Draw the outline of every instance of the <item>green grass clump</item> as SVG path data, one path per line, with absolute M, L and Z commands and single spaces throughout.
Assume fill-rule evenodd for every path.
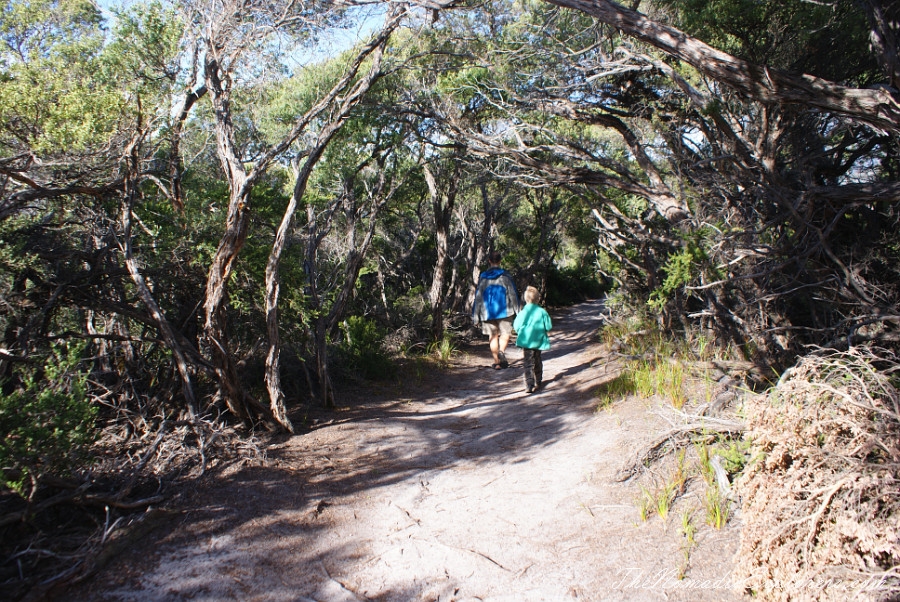
M 630 395 L 637 395 L 644 399 L 657 395 L 662 397 L 677 409 L 682 408 L 688 399 L 684 391 L 686 375 L 686 367 L 679 361 L 650 361 L 638 360 L 629 362 L 618 376 L 599 387 L 596 394 L 601 400 L 600 406 L 604 407 L 611 404 L 614 400 L 624 398 Z
M 694 511 L 691 509 L 685 509 L 681 514 L 681 524 L 679 531 L 683 538 L 681 548 L 683 557 L 677 573 L 677 578 L 680 580 L 686 576 L 690 561 L 690 555 L 696 543 L 695 537 L 697 532 L 697 528 L 693 522 L 693 517 Z
M 457 349 L 450 334 L 445 332 L 440 341 L 433 342 L 428 345 L 427 350 L 428 355 L 432 355 L 436 357 L 441 367 L 446 367 Z

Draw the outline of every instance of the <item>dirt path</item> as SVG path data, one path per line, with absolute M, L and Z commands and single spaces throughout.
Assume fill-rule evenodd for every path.
M 374 397 L 330 416 L 309 433 L 291 438 L 269 452 L 270 465 L 239 470 L 196 493 L 196 507 L 180 516 L 174 524 L 151 532 L 137 551 L 123 556 L 66 599 L 91 601 L 226 600 L 305 602 L 456 600 L 528 601 L 585 600 L 738 600 L 730 588 L 731 558 L 737 546 L 737 526 L 714 532 L 695 517 L 699 530 L 686 579 L 674 579 L 682 557 L 677 517 L 639 522 L 635 485 L 612 483 L 610 479 L 628 453 L 658 427 L 645 403 L 624 402 L 598 414 L 592 389 L 611 376 L 596 340 L 600 305 L 588 302 L 555 317 L 553 348 L 545 354 L 545 388 L 536 395 L 525 395 L 521 372 L 521 351 L 510 349 L 510 370 L 490 370 L 486 343 L 457 358 L 448 370 L 425 375 L 399 394 L 388 387 L 374 392 Z M 688 497 L 678 503 L 700 505 Z

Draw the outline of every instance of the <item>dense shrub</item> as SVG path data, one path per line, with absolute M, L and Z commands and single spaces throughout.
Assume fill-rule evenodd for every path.
M 343 366 L 348 372 L 355 372 L 368 379 L 374 379 L 390 377 L 394 372 L 394 367 L 384 347 L 385 333 L 374 320 L 359 316 L 351 316 L 342 322 L 341 328 L 344 338 L 339 348 Z
M 0 393 L 0 469 L 0 485 L 13 489 L 28 498 L 44 475 L 64 473 L 78 466 L 87 447 L 95 440 L 97 433 L 94 423 L 97 409 L 88 399 L 86 393 L 87 374 L 77 368 L 85 345 L 54 346 L 46 360 L 45 366 L 24 363 L 16 383 L 2 383 L 4 390 L 12 389 L 9 393 Z

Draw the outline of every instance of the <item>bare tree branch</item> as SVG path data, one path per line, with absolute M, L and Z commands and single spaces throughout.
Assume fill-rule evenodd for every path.
M 850 88 L 807 74 L 795 75 L 751 63 L 718 50 L 676 29 L 657 22 L 640 13 L 608 0 L 545 0 L 552 4 L 581 11 L 649 44 L 671 56 L 686 62 L 705 75 L 740 92 L 757 101 L 765 103 L 794 104 L 843 115 L 883 130 L 896 133 L 900 132 L 900 100 L 896 94 L 886 89 L 868 89 Z

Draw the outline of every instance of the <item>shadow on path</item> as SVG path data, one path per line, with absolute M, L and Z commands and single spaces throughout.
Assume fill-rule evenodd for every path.
M 331 579 L 322 561 L 338 567 L 360 562 L 357 549 L 341 538 L 326 550 L 309 542 L 326 542 L 334 529 L 352 528 L 352 517 L 341 515 L 337 509 L 349 511 L 350 501 L 389 486 L 415 487 L 446 470 L 479 470 L 482 465 L 527 462 L 536 451 L 579 429 L 596 404 L 592 393 L 603 377 L 596 334 L 600 324 L 601 301 L 593 301 L 553 314 L 552 348 L 544 356 L 545 387 L 536 395 L 525 394 L 520 350 L 509 348 L 510 369 L 497 371 L 490 368 L 487 342 L 473 346 L 473 354 L 457 359 L 451 369 L 430 374 L 420 383 L 409 383 L 392 392 L 390 387 L 374 386 L 371 398 L 361 397 L 332 415 L 316 414 L 321 421 L 308 432 L 289 438 L 270 449 L 266 466 L 245 466 L 194 491 L 174 529 L 157 529 L 144 541 L 147 553 L 138 567 L 123 562 L 106 577 L 123 589 L 111 598 L 75 592 L 71 600 L 119 599 L 142 600 L 140 596 L 123 595 L 121 591 L 168 591 L 167 598 L 237 599 L 250 594 L 240 586 L 253 573 L 269 571 L 288 588 L 301 588 L 311 570 L 321 582 Z M 266 554 L 244 552 L 264 545 Z M 234 572 L 223 581 L 223 571 Z

